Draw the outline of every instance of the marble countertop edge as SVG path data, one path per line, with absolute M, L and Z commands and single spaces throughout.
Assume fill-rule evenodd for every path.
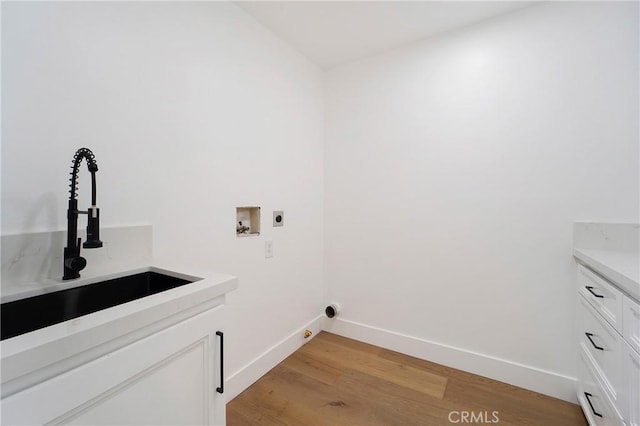
M 638 302 L 640 299 L 640 253 L 635 251 L 624 251 L 575 248 L 573 248 L 573 253 L 576 258 L 585 265 L 614 283 L 630 296 Z

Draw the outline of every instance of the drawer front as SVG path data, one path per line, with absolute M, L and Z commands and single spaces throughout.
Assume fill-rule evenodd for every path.
M 622 410 L 622 413 L 627 422 L 627 426 L 640 426 L 640 354 L 638 353 L 628 345 L 624 343 L 623 348 L 623 360 L 622 362 L 624 374 L 624 384 L 621 397 L 624 403 L 625 410 Z
M 590 270 L 582 265 L 578 265 L 578 283 L 580 292 L 589 302 L 618 332 L 622 333 L 622 302 L 623 294 L 608 282 L 594 273 Z
M 640 353 L 640 303 L 638 303 L 626 296 L 623 297 L 623 337 L 636 352 Z
M 620 359 L 621 361 L 622 338 L 589 304 L 584 298 L 580 297 L 580 345 L 582 350 L 594 365 L 594 369 L 600 378 L 614 403 L 620 408 L 619 403 L 619 398 L 622 381 Z
M 0 400 L 1 423 L 9 425 L 28 424 L 100 424 L 104 425 L 145 424 L 151 425 L 168 424 L 224 424 L 224 396 L 214 391 L 215 387 L 222 379 L 212 367 L 219 365 L 219 342 L 212 329 L 221 322 L 222 306 L 218 306 L 75 368 L 24 390 Z
M 604 390 L 589 365 L 589 361 L 585 359 L 584 354 L 581 353 L 579 375 L 578 399 L 581 406 L 590 425 L 607 426 L 624 425 L 623 420 L 607 396 Z

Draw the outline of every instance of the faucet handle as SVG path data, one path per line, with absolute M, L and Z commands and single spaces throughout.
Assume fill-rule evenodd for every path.
M 80 252 L 81 238 L 77 238 L 77 245 L 71 248 L 65 247 L 65 262 L 64 260 L 65 267 L 73 271 L 77 272 L 85 268 L 87 263 L 85 258 L 80 256 Z
M 69 258 L 65 260 L 65 266 L 69 269 L 75 272 L 78 272 L 85 268 L 87 264 L 87 262 L 85 258 L 80 256 L 75 256 Z
M 63 280 L 75 279 L 80 277 L 79 271 L 85 268 L 87 263 L 86 259 L 80 256 L 80 248 L 81 238 L 77 238 L 77 245 L 69 247 L 64 247 L 64 269 Z

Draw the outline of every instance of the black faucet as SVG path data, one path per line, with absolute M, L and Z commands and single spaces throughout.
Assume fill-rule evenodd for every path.
M 64 271 L 63 280 L 75 279 L 81 277 L 79 272 L 86 267 L 86 259 L 80 256 L 80 248 L 81 238 L 77 238 L 77 226 L 78 214 L 88 214 L 87 235 L 87 240 L 81 245 L 85 248 L 98 248 L 103 246 L 102 242 L 99 238 L 99 210 L 96 206 L 96 183 L 95 174 L 98 170 L 94 154 L 88 148 L 81 148 L 74 155 L 71 175 L 70 194 L 67 215 L 68 220 L 67 237 L 67 247 L 64 248 Z M 77 205 L 77 198 L 76 187 L 79 168 L 81 162 L 83 158 L 86 160 L 89 172 L 91 173 L 92 187 L 92 196 L 91 207 L 86 211 L 79 211 Z

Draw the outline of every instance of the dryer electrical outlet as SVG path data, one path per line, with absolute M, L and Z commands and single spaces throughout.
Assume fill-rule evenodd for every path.
M 274 211 L 273 214 L 273 227 L 282 227 L 284 223 L 284 215 L 283 211 Z

